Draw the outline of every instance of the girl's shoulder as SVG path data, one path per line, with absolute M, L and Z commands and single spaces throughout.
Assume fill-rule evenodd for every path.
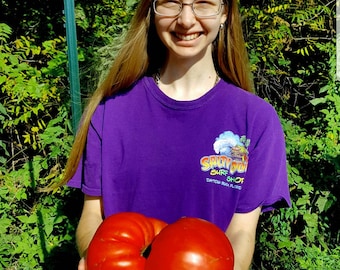
M 242 112 L 261 114 L 265 115 L 268 114 L 272 115 L 276 115 L 277 113 L 274 107 L 267 101 L 261 97 L 255 94 L 256 93 L 249 92 L 234 85 L 228 82 L 221 80 L 217 86 L 221 88 L 220 89 L 219 93 L 221 96 L 221 100 L 225 100 L 231 108 L 237 111 Z

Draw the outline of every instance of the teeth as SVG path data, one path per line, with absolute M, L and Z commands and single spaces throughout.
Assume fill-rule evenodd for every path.
M 176 34 L 177 38 L 181 39 L 185 41 L 189 41 L 194 39 L 198 37 L 200 35 L 197 33 L 193 34 L 187 35 Z

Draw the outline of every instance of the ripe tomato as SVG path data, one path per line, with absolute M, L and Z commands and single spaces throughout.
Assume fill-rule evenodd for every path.
M 99 227 L 90 243 L 87 254 L 86 260 L 87 266 L 87 270 L 111 269 L 124 270 L 122 269 L 144 270 L 145 260 L 143 253 L 148 247 L 154 238 L 167 224 L 164 222 L 154 218 L 145 217 L 144 215 L 132 212 L 124 212 L 122 213 L 115 214 L 105 219 Z
M 234 256 L 232 247 L 225 233 L 212 223 L 198 218 L 182 218 L 164 228 L 155 238 L 151 246 L 151 251 L 145 266 L 145 270 L 232 270 L 234 263 Z

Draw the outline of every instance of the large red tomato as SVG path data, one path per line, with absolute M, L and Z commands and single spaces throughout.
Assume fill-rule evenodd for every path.
M 144 266 L 146 260 L 143 256 L 144 251 L 146 250 L 154 238 L 167 224 L 164 222 L 154 218 L 148 218 L 141 214 L 130 212 L 124 212 L 122 213 L 115 214 L 105 219 L 96 232 L 89 246 L 86 259 L 87 265 L 87 270 L 111 269 L 124 270 L 122 269 L 140 270 L 144 270 Z
M 234 258 L 232 247 L 225 233 L 215 225 L 207 221 L 201 219 L 185 217 L 180 219 L 164 228 L 155 238 L 151 246 L 151 251 L 145 266 L 145 270 L 233 270 Z

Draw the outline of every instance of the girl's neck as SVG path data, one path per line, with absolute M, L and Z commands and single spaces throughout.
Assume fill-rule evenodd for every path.
M 219 78 L 214 67 L 212 59 L 209 61 L 201 61 L 193 64 L 189 64 L 185 62 L 181 64 L 168 61 L 166 65 L 159 71 L 158 77 L 156 81 L 160 89 L 168 96 L 176 100 L 183 101 L 194 100 L 202 96 L 215 86 L 214 85 L 218 82 Z

